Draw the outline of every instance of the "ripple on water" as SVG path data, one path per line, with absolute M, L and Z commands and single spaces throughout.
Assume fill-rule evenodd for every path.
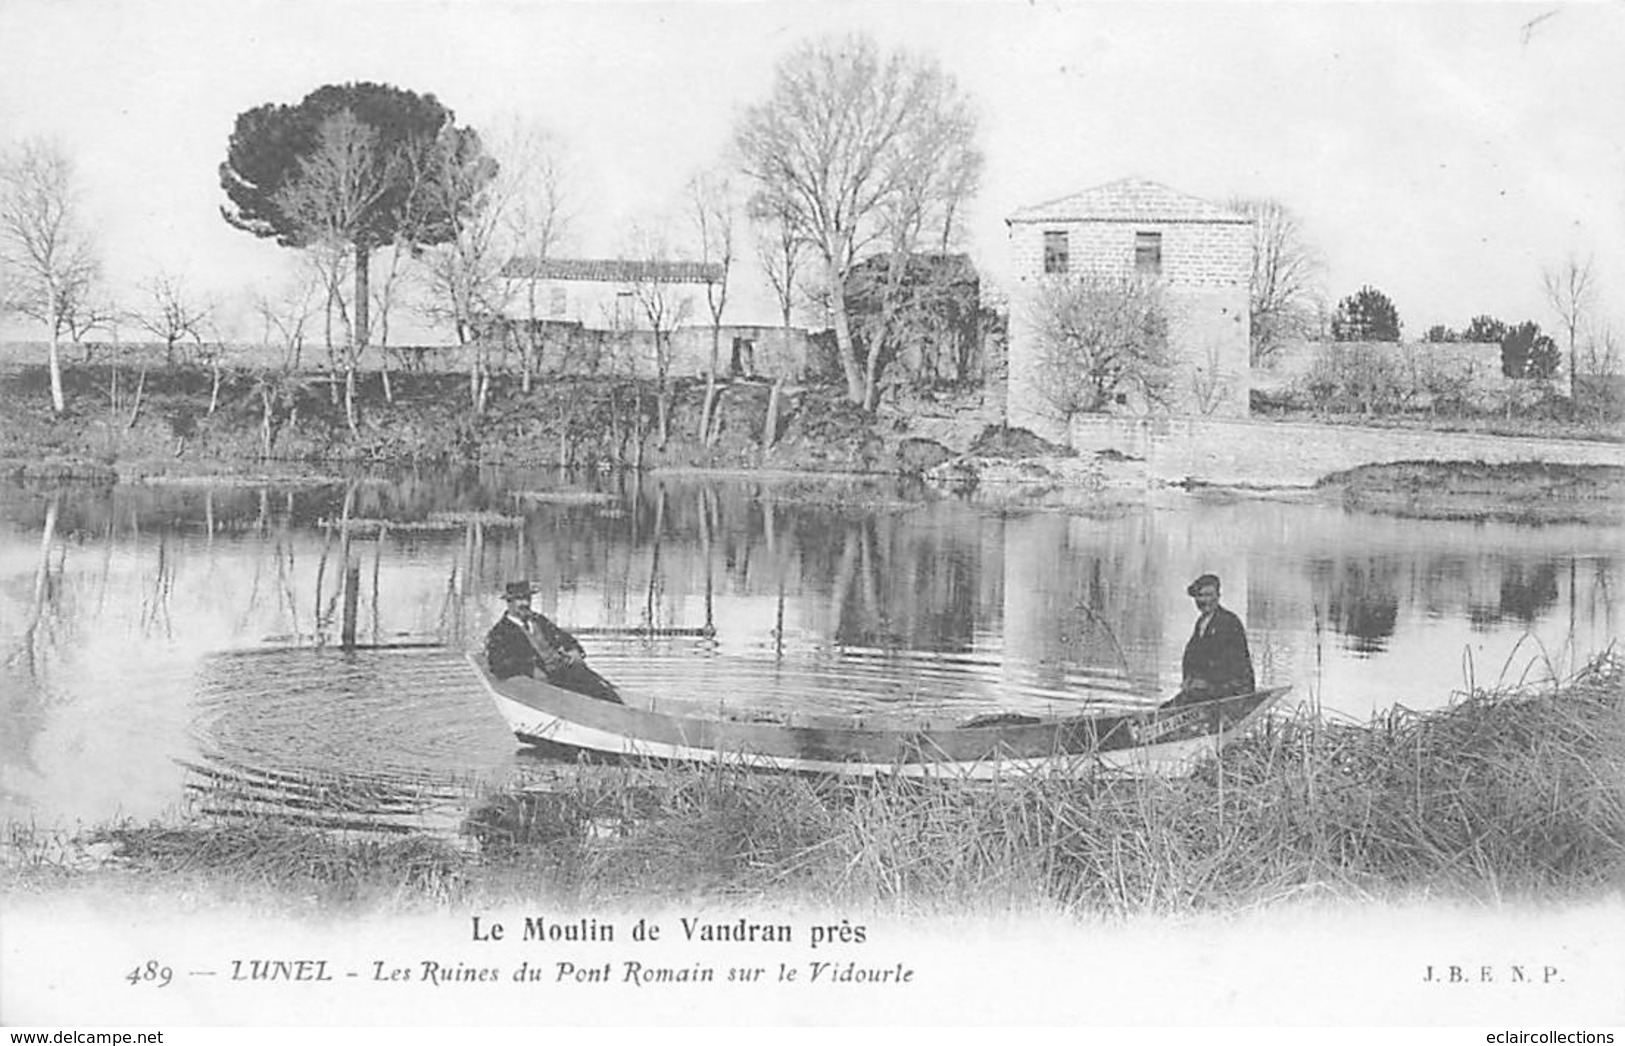
M 455 827 L 478 782 L 512 765 L 515 747 L 459 650 L 449 648 L 340 651 L 332 649 L 292 648 L 227 654 L 211 658 L 203 670 L 193 727 L 198 759 L 187 762 L 190 789 L 205 809 L 221 815 L 266 816 L 302 824 L 385 830 Z M 1121 677 L 1073 673 L 1056 684 L 1002 669 L 994 656 L 848 649 L 795 658 L 723 655 L 704 642 L 651 642 L 621 638 L 593 643 L 592 665 L 618 685 L 630 703 L 675 712 L 719 709 L 762 712 L 794 720 L 795 715 L 850 716 L 867 724 L 960 720 L 995 709 L 1057 715 L 1141 703 Z
M 239 813 L 328 826 L 408 829 L 454 823 L 480 774 L 502 761 L 506 745 L 500 722 L 487 712 L 461 656 L 443 649 L 342 651 L 305 648 L 222 655 L 210 660 L 203 673 L 194 725 L 199 760 L 190 764 L 192 790 L 206 808 L 221 814 Z

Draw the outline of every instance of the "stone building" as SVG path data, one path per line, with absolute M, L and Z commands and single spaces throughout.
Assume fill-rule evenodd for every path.
M 1069 417 L 1056 405 L 1045 375 L 1044 352 L 1036 333 L 1035 300 L 1045 281 L 1074 279 L 1151 280 L 1159 288 L 1167 320 L 1170 363 L 1167 390 L 1159 404 L 1127 392 L 1114 394 L 1103 409 L 1116 413 L 1226 416 L 1246 416 L 1249 392 L 1249 279 L 1252 247 L 1250 218 L 1210 202 L 1182 194 L 1154 182 L 1130 177 L 1022 209 L 1008 217 L 1013 282 L 1010 304 L 1008 422 L 1056 440 L 1068 439 Z

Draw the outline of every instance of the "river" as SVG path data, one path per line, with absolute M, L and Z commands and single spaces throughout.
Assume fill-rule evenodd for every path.
M 1463 689 L 1561 677 L 1619 635 L 1620 533 L 1616 528 L 1406 521 L 1303 500 L 1228 499 L 1172 491 L 1090 513 L 982 508 L 896 479 L 825 480 L 424 471 L 309 484 L 11 485 L 0 488 L 1 820 L 56 825 L 158 817 L 184 806 L 263 812 L 313 824 L 403 829 L 456 823 L 476 790 L 552 769 L 517 749 L 462 657 L 499 613 L 504 582 L 528 577 L 541 591 L 535 605 L 581 637 L 592 664 L 634 702 L 699 701 L 738 708 L 842 714 L 867 722 L 1015 710 L 1043 713 L 1150 705 L 1173 691 L 1194 612 L 1184 586 L 1200 572 L 1221 575 L 1225 602 L 1245 619 L 1260 680 L 1293 684 L 1292 701 L 1361 721 L 1395 706 L 1437 708 Z M 355 570 L 355 651 L 340 650 L 347 560 Z

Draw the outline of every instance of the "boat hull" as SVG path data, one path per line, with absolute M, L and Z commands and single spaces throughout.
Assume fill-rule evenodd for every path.
M 616 759 L 701 764 L 721 763 L 774 770 L 852 775 L 890 775 L 982 779 L 1014 774 L 1073 773 L 1102 769 L 1138 774 L 1177 775 L 1187 773 L 1262 716 L 1289 688 L 1280 687 L 1188 706 L 1126 715 L 1089 716 L 1055 720 L 907 729 L 868 729 L 837 721 L 785 724 L 668 714 L 595 700 L 526 676 L 497 681 L 474 654 L 469 661 L 513 733 L 522 743 Z

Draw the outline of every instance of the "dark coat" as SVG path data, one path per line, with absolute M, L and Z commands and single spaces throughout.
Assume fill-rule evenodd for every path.
M 536 676 L 539 671 L 550 682 L 594 698 L 615 703 L 624 703 L 613 686 L 579 660 L 567 660 L 564 654 L 571 653 L 584 658 L 584 650 L 575 637 L 542 615 L 533 611 L 526 615 L 530 633 L 506 614 L 491 628 L 486 641 L 487 664 L 493 676 L 504 679 L 519 675 Z
M 529 633 L 506 613 L 492 628 L 486 639 L 487 666 L 496 678 L 503 679 L 518 675 L 535 675 L 538 667 L 545 673 L 563 663 L 565 653 L 572 652 L 582 654 L 584 650 L 574 637 L 541 614 L 532 612 L 526 617 L 530 627 Z
M 1221 605 L 1214 610 L 1204 635 L 1199 620 L 1185 649 L 1182 664 L 1182 672 L 1186 680 L 1199 679 L 1209 684 L 1206 696 L 1214 697 L 1252 692 L 1255 688 L 1255 680 L 1244 628 L 1238 616 Z

